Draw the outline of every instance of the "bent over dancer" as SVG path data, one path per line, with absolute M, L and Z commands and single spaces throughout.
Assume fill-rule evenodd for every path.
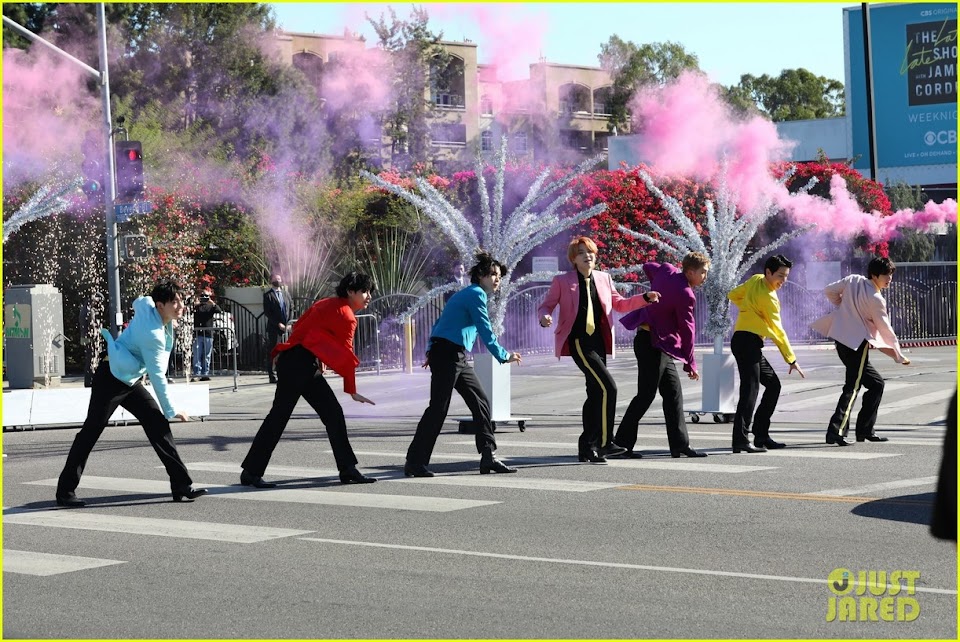
M 115 341 L 106 329 L 100 330 L 107 347 L 107 357 L 101 361 L 93 377 L 87 417 L 73 443 L 58 481 L 55 500 L 59 506 L 80 507 L 86 503 L 77 498 L 75 492 L 93 448 L 116 409 L 121 406 L 135 416 L 169 475 L 173 500 L 190 502 L 206 493 L 206 489 L 194 489 L 187 469 L 178 453 L 170 426 L 170 420 L 175 418 L 185 422 L 191 418 L 184 412 L 175 410 L 168 394 L 166 370 L 174 342 L 175 321 L 181 318 L 185 308 L 181 286 L 176 282 L 165 280 L 157 283 L 149 296 L 141 296 L 133 302 L 134 315 L 129 324 Z M 141 380 L 147 373 L 157 396 L 156 401 L 145 388 Z
M 783 448 L 786 444 L 773 440 L 769 435 L 770 422 L 778 401 L 781 389 L 780 381 L 774 369 L 761 353 L 765 337 L 771 337 L 789 366 L 788 375 L 796 370 L 805 379 L 780 320 L 780 304 L 777 292 L 787 281 L 793 263 L 781 255 L 776 255 L 768 258 L 764 265 L 764 273 L 754 275 L 728 293 L 728 299 L 738 307 L 739 313 L 731 342 L 731 351 L 736 360 L 740 377 L 740 394 L 732 430 L 732 449 L 734 453 L 744 452 L 751 453 Z M 765 389 L 755 415 L 754 410 L 761 384 Z M 753 420 L 754 445 L 750 445 L 748 431 Z
M 834 340 L 837 352 L 846 369 L 844 385 L 834 413 L 829 422 L 826 434 L 826 443 L 847 446 L 851 443 L 845 439 L 854 403 L 861 387 L 867 388 L 856 424 L 856 441 L 888 442 L 886 437 L 876 435 L 874 430 L 885 381 L 869 361 L 869 348 L 874 347 L 903 365 L 910 365 L 910 360 L 902 354 L 897 336 L 891 326 L 882 291 L 890 287 L 895 269 L 894 263 L 886 257 L 875 257 L 868 263 L 867 276 L 851 275 L 829 285 L 824 290 L 826 297 L 837 308 L 811 325 L 814 330 Z
M 435 445 L 448 412 L 453 390 L 459 393 L 470 410 L 477 429 L 475 441 L 480 457 L 480 473 L 516 473 L 517 469 L 509 467 L 495 457 L 496 443 L 493 431 L 489 401 L 472 367 L 467 363 L 466 355 L 472 348 L 478 335 L 492 355 L 501 363 L 521 363 L 521 356 L 518 352 L 509 353 L 499 344 L 490 324 L 487 307 L 488 297 L 499 288 L 504 267 L 488 253 L 481 252 L 476 255 L 477 262 L 470 270 L 471 285 L 456 293 L 446 304 L 440 316 L 432 328 L 425 366 L 431 369 L 430 399 L 429 404 L 418 424 L 415 435 L 407 451 L 403 474 L 409 477 L 433 477 L 434 473 L 427 468 Z

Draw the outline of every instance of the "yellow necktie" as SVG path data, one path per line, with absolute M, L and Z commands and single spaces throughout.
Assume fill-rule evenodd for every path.
M 586 277 L 585 281 L 587 301 L 586 312 L 586 332 L 588 336 L 592 336 L 595 330 L 595 326 L 590 283 L 590 277 Z

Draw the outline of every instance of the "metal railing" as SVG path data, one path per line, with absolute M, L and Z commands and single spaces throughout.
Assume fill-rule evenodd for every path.
M 891 322 L 901 341 L 919 341 L 939 339 L 955 339 L 957 335 L 957 263 L 899 264 L 891 288 L 885 292 Z M 398 369 L 404 366 L 404 327 L 400 317 L 421 297 L 411 294 L 390 294 L 373 299 L 365 314 L 359 315 L 354 347 L 362 369 Z M 549 284 L 536 284 L 519 291 L 507 304 L 506 327 L 499 339 L 505 348 L 527 354 L 552 354 L 554 349 L 553 329 L 539 328 L 537 311 L 549 288 Z M 811 290 L 790 281 L 778 293 L 785 327 L 792 344 L 823 343 L 826 339 L 810 329 L 809 324 L 833 308 L 820 289 Z M 232 369 L 264 370 L 266 357 L 265 342 L 265 318 L 228 299 L 220 299 L 220 306 L 232 314 L 234 328 L 230 332 L 235 345 L 236 360 Z M 423 361 L 431 330 L 443 309 L 447 296 L 438 296 L 415 312 L 411 320 L 412 355 L 415 364 Z M 700 346 L 711 345 L 712 341 L 705 333 L 709 311 L 702 291 L 697 291 L 695 343 Z M 630 352 L 635 332 L 626 330 L 618 321 L 622 315 L 614 311 L 614 340 L 616 348 Z M 626 297 L 648 290 L 647 283 L 618 283 L 618 291 Z M 309 307 L 312 301 L 298 300 L 293 302 L 294 313 Z M 215 342 L 214 355 L 221 355 L 225 349 Z M 731 307 L 731 320 L 735 322 L 737 310 Z M 228 370 L 220 364 L 217 371 Z M 475 350 L 485 350 L 481 344 Z
M 232 375 L 233 379 L 233 392 L 238 390 L 238 362 L 237 339 L 233 328 L 219 326 L 215 326 L 211 328 L 178 328 L 178 336 L 172 352 L 168 369 L 168 377 L 176 378 L 181 377 L 189 381 L 200 375 L 194 373 L 193 366 L 197 344 L 197 336 L 201 334 L 209 334 L 212 340 L 212 345 L 210 373 L 217 376 Z

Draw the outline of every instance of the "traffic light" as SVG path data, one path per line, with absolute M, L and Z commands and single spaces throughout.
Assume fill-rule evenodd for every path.
M 102 144 L 99 140 L 95 131 L 90 130 L 81 145 L 81 150 L 84 156 L 81 166 L 83 182 L 81 186 L 82 191 L 86 194 L 88 202 L 92 204 L 102 204 L 104 200 L 104 177 L 103 166 L 104 154 Z
M 121 237 L 120 242 L 120 246 L 121 255 L 124 260 L 137 260 L 147 258 L 149 250 L 146 236 L 141 234 L 132 234 Z
M 117 188 L 117 201 L 122 202 L 128 202 L 142 199 L 144 191 L 142 152 L 141 141 L 115 141 L 116 180 Z

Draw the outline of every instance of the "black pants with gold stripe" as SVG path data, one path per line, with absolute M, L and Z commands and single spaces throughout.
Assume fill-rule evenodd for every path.
M 583 432 L 579 439 L 579 451 L 582 455 L 590 450 L 609 445 L 613 438 L 617 396 L 617 386 L 607 369 L 605 348 L 601 333 L 597 332 L 593 336 L 579 338 L 571 337 L 568 341 L 571 356 L 578 367 L 585 374 L 587 399 L 583 406 L 582 414 Z
M 884 387 L 884 379 L 869 361 L 869 347 L 865 340 L 856 351 L 838 342 L 835 342 L 838 355 L 846 368 L 845 382 L 835 411 L 828 426 L 827 435 L 847 435 L 850 419 L 857 395 L 861 387 L 866 388 L 863 398 L 862 407 L 857 417 L 856 426 L 856 436 L 863 438 L 873 434 Z

